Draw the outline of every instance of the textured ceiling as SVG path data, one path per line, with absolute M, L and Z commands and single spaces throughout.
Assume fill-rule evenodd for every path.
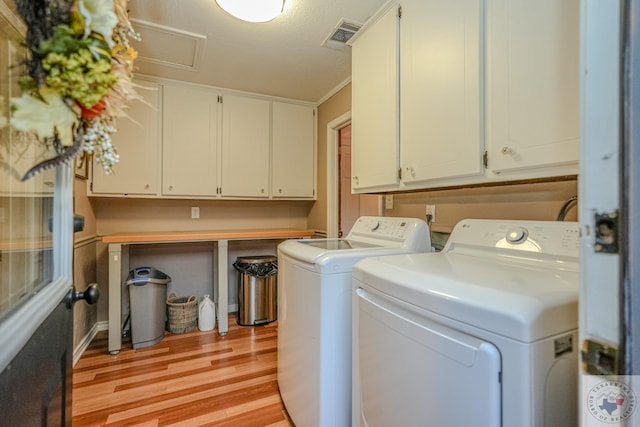
M 137 46 L 142 55 L 136 63 L 138 73 L 197 83 L 294 99 L 317 102 L 351 76 L 351 48 L 334 49 L 320 46 L 341 19 L 363 23 L 388 0 L 286 0 L 284 13 L 273 21 L 259 24 L 243 22 L 232 17 L 220 9 L 214 0 L 129 0 L 129 8 L 134 27 L 143 34 L 142 43 Z

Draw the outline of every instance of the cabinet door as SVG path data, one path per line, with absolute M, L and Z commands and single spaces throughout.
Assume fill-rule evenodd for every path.
M 215 196 L 217 192 L 217 146 L 218 124 L 218 96 L 215 92 L 199 87 L 178 86 L 166 85 L 164 89 L 162 191 L 163 195 L 198 196 Z
M 222 139 L 221 190 L 223 196 L 234 197 L 268 197 L 269 185 L 270 150 L 270 102 L 265 100 L 233 95 L 225 95 L 223 101 Z
M 139 85 L 138 90 L 145 102 L 134 100 L 126 111 L 130 118 L 120 118 L 117 123 L 118 132 L 113 135 L 113 144 L 120 157 L 119 163 L 114 166 L 112 175 L 106 175 L 99 165 L 94 164 L 92 168 L 92 193 L 97 194 L 113 194 L 154 195 L 158 194 L 158 170 L 160 162 L 161 122 L 162 105 L 161 107 L 162 87 L 158 83 L 146 81 L 136 81 Z
M 489 166 L 495 171 L 565 164 L 570 163 L 577 164 L 579 153 L 579 36 L 580 0 L 489 0 L 488 5 L 488 30 L 487 143 L 490 147 Z
M 352 192 L 362 192 L 374 189 L 393 189 L 398 187 L 398 143 L 399 139 L 398 130 L 398 27 L 397 8 L 393 7 L 384 13 L 379 20 L 367 27 L 353 43 L 352 53 Z
M 404 0 L 402 4 L 402 17 L 400 23 L 400 88 L 401 96 L 400 119 L 402 181 L 408 183 L 445 178 L 478 175 L 483 174 L 482 156 L 483 152 L 481 112 L 482 102 L 481 93 L 482 75 L 481 47 L 482 33 L 482 0 Z
M 315 194 L 315 150 L 314 137 L 315 121 L 314 108 L 307 106 L 273 101 L 272 106 L 272 142 L 273 146 L 272 153 L 272 189 L 271 193 L 273 197 L 294 197 L 313 198 Z

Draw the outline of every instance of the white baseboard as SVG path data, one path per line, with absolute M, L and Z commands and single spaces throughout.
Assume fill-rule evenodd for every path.
M 96 322 L 93 326 L 85 336 L 78 346 L 74 349 L 73 358 L 73 366 L 75 366 L 88 347 L 99 331 L 108 330 L 108 321 L 103 321 L 101 322 Z
M 96 323 L 99 332 L 100 331 L 105 331 L 109 329 L 108 326 L 109 325 L 108 321 L 102 321 Z

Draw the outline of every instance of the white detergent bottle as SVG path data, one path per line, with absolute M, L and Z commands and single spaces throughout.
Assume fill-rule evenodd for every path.
M 200 331 L 206 331 L 213 330 L 215 326 L 215 307 L 214 302 L 210 299 L 210 295 L 204 295 L 203 299 L 200 301 L 198 309 L 198 326 Z

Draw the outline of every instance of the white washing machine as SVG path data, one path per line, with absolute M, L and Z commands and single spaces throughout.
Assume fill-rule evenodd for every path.
M 431 254 L 416 254 L 364 259 L 353 267 L 353 425 L 373 427 L 404 426 L 490 427 L 577 426 L 578 358 L 578 252 L 579 232 L 578 223 L 480 220 L 465 220 L 457 224 L 442 252 Z
M 323 239 L 289 240 L 278 246 L 278 383 L 281 396 L 291 419 L 299 427 L 348 427 L 351 423 L 351 310 L 352 305 L 351 270 L 354 264 L 365 257 L 431 251 L 429 228 L 424 221 L 412 218 L 361 217 L 356 222 L 347 237 L 343 239 Z

